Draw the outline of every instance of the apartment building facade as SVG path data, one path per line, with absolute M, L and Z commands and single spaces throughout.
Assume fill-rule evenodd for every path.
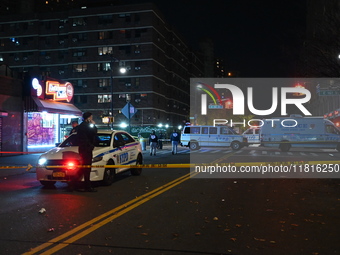
M 189 92 L 190 77 L 199 77 L 203 75 L 203 63 L 185 42 L 183 38 L 167 23 L 162 15 L 153 4 L 142 4 L 138 5 L 112 6 L 67 10 L 62 12 L 40 13 L 27 13 L 19 15 L 0 16 L 0 63 L 8 65 L 11 69 L 41 79 L 49 77 L 70 82 L 74 85 L 74 105 L 84 112 L 90 111 L 94 114 L 96 123 L 103 127 L 109 124 L 103 122 L 104 118 L 114 116 L 114 126 L 128 120 L 121 111 L 128 101 L 137 110 L 130 120 L 132 125 L 146 126 L 155 125 L 161 123 L 175 126 L 189 118 L 190 97 Z M 122 66 L 127 70 L 125 74 L 118 72 Z

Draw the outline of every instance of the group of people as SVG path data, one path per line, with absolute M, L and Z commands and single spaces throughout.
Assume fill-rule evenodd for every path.
M 163 133 L 160 133 L 159 138 L 156 134 L 154 130 L 153 130 L 149 137 L 150 149 L 150 156 L 154 155 L 155 156 L 156 156 L 156 152 L 158 145 L 161 150 L 162 148 L 162 140 L 164 137 Z M 172 135 L 171 133 L 170 139 L 172 146 L 172 155 L 178 154 L 177 153 L 177 149 L 178 145 L 180 142 L 180 134 L 176 131 L 178 130 L 173 130 Z

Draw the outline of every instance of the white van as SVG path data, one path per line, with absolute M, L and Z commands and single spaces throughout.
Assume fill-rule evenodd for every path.
M 260 144 L 260 127 L 254 127 L 246 130 L 242 135 L 247 139 L 249 145 L 250 144 Z
M 247 142 L 243 136 L 237 134 L 234 130 L 227 126 L 185 126 L 182 131 L 181 138 L 181 145 L 189 147 L 192 151 L 198 149 L 203 146 L 215 146 L 230 147 L 234 150 L 238 150 L 244 146 Z
M 282 151 L 288 151 L 292 148 L 297 147 L 322 148 L 333 148 L 340 151 L 340 130 L 330 121 L 321 117 L 291 117 L 283 118 L 276 118 L 263 120 L 264 123 L 260 130 L 261 145 L 269 147 L 278 147 Z

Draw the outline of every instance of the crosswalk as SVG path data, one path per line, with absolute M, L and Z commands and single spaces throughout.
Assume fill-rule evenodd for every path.
M 227 154 L 232 153 L 245 155 L 258 156 L 262 155 L 263 156 L 299 156 L 311 156 L 315 157 L 323 155 L 326 153 L 330 153 L 334 154 L 339 152 L 333 149 L 320 149 L 320 153 L 312 152 L 292 151 L 288 152 L 284 152 L 271 150 L 261 149 L 256 149 L 250 150 L 246 149 L 242 149 L 236 152 L 230 149 L 203 148 L 202 148 L 198 150 L 191 150 L 187 148 L 179 148 L 178 150 L 178 154 L 199 154 Z M 164 150 L 157 150 L 157 155 L 171 154 L 171 150 L 167 149 L 162 149 Z M 150 151 L 146 150 L 148 151 L 144 151 L 145 155 L 148 155 Z

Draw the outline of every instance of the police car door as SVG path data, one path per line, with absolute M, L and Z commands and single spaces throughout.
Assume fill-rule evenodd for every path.
M 327 143 L 328 142 L 334 142 L 334 144 L 332 144 L 332 147 L 336 146 L 339 141 L 340 137 L 340 133 L 339 130 L 337 130 L 334 126 L 330 125 L 326 125 L 326 135 L 325 135 Z
M 117 165 L 126 165 L 128 161 L 128 152 L 126 151 L 125 144 L 124 140 L 121 133 L 116 133 L 114 136 L 114 145 L 115 151 L 114 155 L 115 159 Z M 124 168 L 120 168 L 119 167 L 118 172 L 124 171 L 126 169 Z

